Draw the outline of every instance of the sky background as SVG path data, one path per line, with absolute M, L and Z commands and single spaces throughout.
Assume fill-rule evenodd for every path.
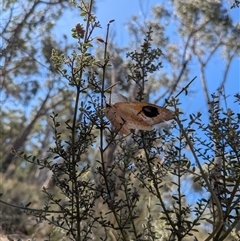
M 116 20 L 111 25 L 111 30 L 115 37 L 114 41 L 120 46 L 125 46 L 129 44 L 129 37 L 126 25 L 126 22 L 130 19 L 132 15 L 137 15 L 142 20 L 150 18 L 151 14 L 151 9 L 153 5 L 161 3 L 163 1 L 155 0 L 113 0 L 97 0 L 96 9 L 96 15 L 101 24 L 102 29 L 97 29 L 95 35 L 104 38 L 106 33 L 107 23 L 112 19 Z M 187 114 L 194 112 L 199 111 L 207 113 L 206 104 L 203 91 L 201 89 L 201 81 L 200 74 L 198 71 L 199 67 L 196 62 L 192 61 L 190 64 L 191 78 L 188 82 L 197 75 L 197 78 L 191 86 L 191 89 L 194 93 L 187 96 L 181 94 L 180 98 Z M 228 80 L 226 84 L 226 93 L 229 99 L 229 103 L 233 103 L 233 95 L 240 91 L 240 67 L 239 56 L 234 59 L 228 75 Z M 222 79 L 224 61 L 216 55 L 207 70 L 208 89 L 211 93 L 215 91 Z M 66 12 L 64 17 L 58 24 L 57 28 L 62 30 L 65 34 L 69 35 L 69 31 L 79 22 L 81 22 L 81 18 L 77 10 L 74 14 Z M 230 9 L 231 1 L 228 6 L 229 12 L 235 22 L 239 22 L 240 18 L 239 8 Z M 239 108 L 236 104 L 231 106 L 235 111 L 239 112 Z M 163 67 L 168 68 L 166 63 L 163 62 Z M 164 4 L 170 4 L 169 1 L 164 1 Z M 173 34 L 172 38 L 177 38 Z M 170 29 L 167 31 L 175 31 Z M 72 39 L 73 43 L 76 40 Z

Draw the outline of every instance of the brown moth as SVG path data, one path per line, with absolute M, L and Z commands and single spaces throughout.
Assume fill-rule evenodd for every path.
M 127 98 L 119 94 L 114 93 L 109 97 L 111 98 L 108 104 L 106 104 L 106 116 L 115 128 L 125 135 L 129 135 L 131 133 L 130 129 L 136 129 L 149 131 L 152 130 L 154 124 L 155 125 L 173 119 L 173 115 L 171 111 L 163 107 L 160 107 L 154 104 L 147 103 L 141 102 L 131 102 L 127 100 Z

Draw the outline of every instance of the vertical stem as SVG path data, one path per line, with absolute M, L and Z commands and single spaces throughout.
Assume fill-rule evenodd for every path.
M 214 201 L 216 206 L 219 213 L 219 218 L 217 223 L 215 227 L 211 233 L 205 240 L 205 241 L 209 241 L 214 238 L 214 237 L 221 228 L 222 227 L 223 219 L 223 215 L 220 202 L 215 193 L 211 185 L 205 172 L 204 171 L 198 158 L 195 150 L 193 144 L 188 136 L 188 135 L 183 126 L 181 123 L 180 119 L 176 116 L 176 118 L 175 119 L 179 126 L 180 130 L 181 130 L 183 135 L 186 140 L 187 144 L 188 144 L 191 151 L 199 169 L 203 179 L 204 180 L 207 187 L 212 196 L 213 201 Z
M 103 121 L 104 116 L 103 112 L 104 106 L 104 91 L 106 67 L 108 63 L 107 51 L 108 39 L 110 23 L 114 21 L 115 20 L 111 20 L 107 25 L 107 31 L 105 40 L 104 57 L 103 73 L 101 91 L 101 117 L 100 115 L 102 126 L 101 124 L 100 133 L 100 151 L 102 168 L 103 176 L 106 188 L 106 191 L 109 199 L 112 200 L 111 192 L 108 184 L 107 175 L 106 176 L 107 172 L 106 167 L 104 159 L 104 155 L 103 155 L 106 148 L 104 149 L 103 139 L 104 139 L 103 131 L 103 127 L 104 119 Z M 123 240 L 127 240 L 127 238 L 126 234 L 122 228 L 121 225 L 120 221 L 117 215 L 117 213 L 114 207 L 113 207 L 111 211 L 112 211 L 120 231 L 122 236 Z
M 169 213 L 166 208 L 164 202 L 162 198 L 158 184 L 158 181 L 157 181 L 151 165 L 151 162 L 147 148 L 147 147 L 144 136 L 143 137 L 143 133 L 141 130 L 141 140 L 142 138 L 144 152 L 147 162 L 149 173 L 152 179 L 151 179 L 156 192 L 156 196 L 160 202 L 161 205 L 163 209 L 163 211 L 171 226 L 175 234 L 177 231 L 174 223 L 171 218 Z
M 81 89 L 81 81 L 83 73 L 83 61 L 85 53 L 86 52 L 82 51 L 81 60 L 80 65 L 81 63 L 79 75 L 80 82 L 76 83 L 76 87 L 77 91 L 75 105 L 74 110 L 74 114 L 72 128 L 72 134 L 71 138 L 72 144 L 72 176 L 73 180 L 72 191 L 72 195 L 74 195 L 76 204 L 74 204 L 74 199 L 73 197 L 72 204 L 72 213 L 75 213 L 73 208 L 76 208 L 76 231 L 77 229 L 76 239 L 77 241 L 81 241 L 81 228 L 80 221 L 81 223 L 80 216 L 80 206 L 79 202 L 78 181 L 77 168 L 76 166 L 77 162 L 75 153 L 76 151 L 75 146 L 75 142 L 76 122 L 77 118 L 79 101 L 80 97 Z M 89 4 L 88 14 L 88 18 L 86 24 L 86 30 L 84 38 L 84 42 L 85 44 L 88 40 L 88 33 L 90 21 L 92 5 L 93 4 L 93 0 L 91 0 Z M 72 229 L 73 227 L 75 218 L 72 218 L 71 225 Z M 72 74 L 74 70 L 72 68 Z M 73 74 L 73 80 L 75 76 Z

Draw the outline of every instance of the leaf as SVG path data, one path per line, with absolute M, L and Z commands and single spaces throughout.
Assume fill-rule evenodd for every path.
M 105 42 L 103 39 L 99 38 L 97 38 L 98 41 L 102 43 L 106 43 Z
M 31 202 L 30 202 L 26 204 L 25 207 L 29 207 L 31 204 Z

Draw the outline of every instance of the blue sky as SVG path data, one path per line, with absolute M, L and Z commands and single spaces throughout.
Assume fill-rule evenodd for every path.
M 129 43 L 128 32 L 125 23 L 130 19 L 132 15 L 136 15 L 142 19 L 151 17 L 151 7 L 162 2 L 158 0 L 143 0 L 145 1 L 137 0 L 97 0 L 96 9 L 96 14 L 101 24 L 102 29 L 98 29 L 94 34 L 104 38 L 106 31 L 106 27 L 108 22 L 113 19 L 116 21 L 111 24 L 111 30 L 114 31 L 116 43 L 121 46 L 125 46 Z M 187 113 L 199 111 L 207 113 L 206 103 L 204 99 L 204 95 L 202 91 L 200 79 L 199 66 L 194 61 L 190 66 L 191 74 L 192 78 L 196 76 L 198 77 L 191 86 L 191 88 L 195 93 L 188 96 L 181 95 L 181 100 Z M 233 103 L 233 95 L 240 91 L 240 66 L 239 57 L 236 57 L 233 62 L 228 76 L 228 80 L 226 86 L 226 93 L 229 99 L 229 103 Z M 216 55 L 207 70 L 208 87 L 210 92 L 215 92 L 222 78 L 224 61 Z M 60 29 L 65 32 L 65 34 L 69 35 L 70 29 L 76 25 L 76 23 L 81 22 L 81 18 L 78 12 L 70 15 L 66 12 L 64 19 L 60 23 Z M 239 22 L 240 18 L 239 9 L 230 9 L 230 5 L 228 5 L 230 14 L 235 22 Z M 239 108 L 236 104 L 235 106 L 231 106 L 234 110 L 239 112 Z M 164 1 L 164 4 L 171 4 L 167 1 Z M 163 62 L 163 66 L 167 67 L 167 64 Z M 230 2 L 226 2 L 225 4 Z
M 116 21 L 112 24 L 112 28 L 115 29 L 116 35 L 116 42 L 123 45 L 128 43 L 128 33 L 125 24 L 130 18 L 132 15 L 136 15 L 142 18 L 142 19 L 150 17 L 151 13 L 151 7 L 156 4 L 164 1 L 155 0 L 148 0 L 144 1 L 138 0 L 130 0 L 132 1 L 124 0 L 119 1 L 105 0 L 97 1 L 97 15 L 104 29 L 109 20 L 114 19 Z M 192 77 L 197 76 L 196 80 L 191 87 L 194 91 L 199 92 L 195 94 L 187 97 L 182 96 L 186 101 L 186 108 L 189 108 L 189 112 L 198 110 L 201 111 L 206 110 L 206 104 L 203 93 L 198 86 L 201 86 L 199 71 L 195 71 L 199 66 L 193 62 L 190 66 L 192 74 Z M 239 58 L 236 57 L 229 72 L 228 80 L 226 86 L 227 96 L 228 94 L 231 103 L 232 97 L 235 93 L 240 92 L 240 65 Z M 224 61 L 217 56 L 213 61 L 209 67 L 207 74 L 209 80 L 208 86 L 210 92 L 214 92 L 222 79 L 223 68 Z M 240 16 L 239 9 L 230 9 L 229 5 L 229 12 L 235 21 L 238 22 L 240 21 Z M 168 1 L 163 2 L 168 5 Z M 233 106 L 236 111 L 240 111 L 237 109 Z

